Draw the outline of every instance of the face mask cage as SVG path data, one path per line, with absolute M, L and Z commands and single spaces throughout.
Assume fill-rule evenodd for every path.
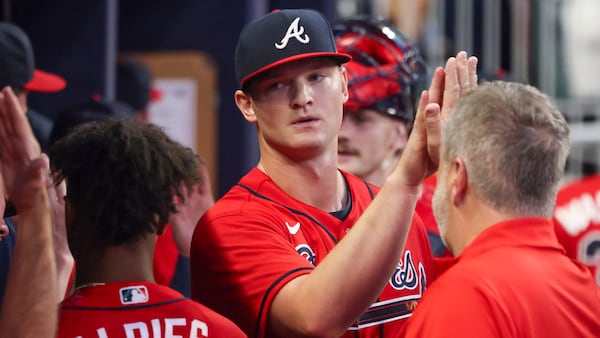
M 345 21 L 333 26 L 336 39 L 338 51 L 352 55 L 353 59 L 346 67 L 349 78 L 349 99 L 345 106 L 347 109 L 370 108 L 391 116 L 400 118 L 410 123 L 414 117 L 419 82 L 424 81 L 427 70 L 426 65 L 413 42 L 400 33 L 388 21 L 369 18 L 362 19 L 358 18 Z

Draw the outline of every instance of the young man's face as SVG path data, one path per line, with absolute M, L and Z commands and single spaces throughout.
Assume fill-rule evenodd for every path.
M 344 110 L 343 120 L 338 139 L 338 153 L 339 167 L 377 185 L 382 185 L 382 180 L 389 172 L 391 167 L 395 166 L 402 150 L 407 142 L 408 133 L 405 121 L 386 116 L 372 109 L 359 109 L 350 111 Z
M 341 124 L 343 104 L 347 97 L 346 79 L 345 70 L 330 59 L 326 58 L 310 58 L 287 63 L 269 70 L 253 80 L 247 94 L 236 91 L 236 102 L 247 120 L 257 125 L 261 147 L 268 147 L 286 156 L 310 158 L 327 149 L 336 149 L 337 135 Z

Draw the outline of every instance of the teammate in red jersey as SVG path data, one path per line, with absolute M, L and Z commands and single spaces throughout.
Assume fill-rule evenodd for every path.
M 340 168 L 380 187 L 386 178 L 395 168 L 406 144 L 416 109 L 418 91 L 425 81 L 427 70 L 424 62 L 417 47 L 388 21 L 371 17 L 357 17 L 344 20 L 334 25 L 333 30 L 338 51 L 351 55 L 353 59 L 345 65 L 348 81 L 349 98 L 344 105 L 344 115 L 338 139 L 338 158 Z M 434 256 L 442 256 L 447 251 L 440 238 L 431 207 L 431 199 L 435 185 L 435 174 L 424 181 L 421 195 L 417 203 L 416 210 L 424 223 Z
M 348 99 L 344 104 L 344 113 L 338 139 L 338 156 L 340 168 L 380 187 L 386 178 L 395 168 L 406 144 L 416 109 L 418 85 L 425 80 L 426 66 L 415 45 L 405 37 L 388 21 L 369 17 L 359 17 L 342 21 L 332 26 L 338 51 L 351 55 L 352 60 L 345 64 L 348 81 Z
M 528 85 L 499 81 L 485 83 L 461 98 L 443 130 L 437 184 L 433 200 L 433 209 L 443 239 L 456 258 L 430 287 L 407 325 L 407 337 L 512 337 L 535 338 L 558 337 L 597 337 L 600 332 L 600 291 L 586 268 L 567 257 L 556 238 L 551 219 L 556 194 L 569 150 L 569 128 L 563 116 L 546 95 Z
M 579 261 L 588 267 L 595 278 L 596 282 L 600 287 L 600 175 L 594 174 L 569 183 L 561 188 L 558 193 L 553 219 L 558 240 L 565 249 L 568 256 Z
M 241 89 L 235 92 L 236 103 L 246 120 L 256 125 L 261 154 L 259 163 L 213 206 L 201 219 L 194 233 L 191 250 L 192 296 L 230 318 L 251 337 L 342 336 L 395 337 L 418 303 L 427 284 L 434 276 L 427 238 L 419 218 L 412 216 L 422 179 L 436 169 L 427 152 L 436 153 L 439 138 L 440 116 L 445 116 L 460 94 L 476 85 L 476 58 L 468 62 L 466 52 L 449 60 L 445 70 L 437 69 L 429 92 L 423 94 L 413 131 L 398 166 L 388 177 L 381 190 L 337 168 L 337 141 L 343 113 L 343 103 L 348 97 L 346 70 L 343 66 L 351 57 L 337 52 L 331 28 L 322 14 L 312 10 L 283 10 L 270 13 L 247 25 L 240 34 L 235 57 L 237 75 Z
M 178 212 L 171 215 L 169 221 L 162 234 L 157 240 L 153 262 L 154 279 L 158 284 L 168 286 L 180 292 L 187 297 L 191 296 L 190 285 L 189 248 L 194 227 L 202 214 L 214 203 L 211 187 L 208 179 L 204 179 L 192 189 L 184 192 L 186 196 L 183 204 L 180 200 L 177 206 Z M 49 141 L 50 145 L 65 136 L 75 127 L 84 123 L 95 121 L 102 121 L 110 118 L 131 119 L 138 115 L 129 106 L 119 101 L 88 100 L 70 106 L 58 113 L 55 118 Z M 202 177 L 208 177 L 208 172 L 205 164 L 199 158 L 199 169 Z M 64 217 L 64 204 L 60 215 Z M 64 203 L 61 195 L 60 202 Z M 69 287 L 68 292 L 73 290 Z
M 173 196 L 185 201 L 185 191 L 195 186 L 200 180 L 196 157 L 191 150 L 173 141 L 157 126 L 132 120 L 107 120 L 82 124 L 53 144 L 50 154 L 52 167 L 59 181 L 67 180 L 66 209 L 66 224 L 68 241 L 77 265 L 74 293 L 61 304 L 58 337 L 165 337 L 182 336 L 197 337 L 209 335 L 219 337 L 245 337 L 242 331 L 229 320 L 209 309 L 186 298 L 181 293 L 153 282 L 153 256 L 158 235 L 162 233 L 171 215 L 178 211 Z

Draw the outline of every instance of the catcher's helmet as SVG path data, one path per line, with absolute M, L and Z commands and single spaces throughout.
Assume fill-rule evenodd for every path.
M 371 17 L 357 17 L 339 22 L 333 26 L 338 51 L 352 56 L 352 60 L 345 65 L 348 75 L 349 98 L 344 107 L 348 109 L 370 108 L 393 117 L 402 119 L 411 124 L 413 120 L 419 82 L 423 81 L 427 72 L 425 63 L 414 43 L 402 34 L 388 21 Z

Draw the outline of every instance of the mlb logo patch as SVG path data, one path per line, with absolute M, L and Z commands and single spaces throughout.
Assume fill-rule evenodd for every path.
M 147 288 L 144 286 L 130 286 L 128 287 L 124 287 L 119 290 L 121 302 L 124 305 L 136 304 L 141 303 L 145 303 L 149 300 Z

